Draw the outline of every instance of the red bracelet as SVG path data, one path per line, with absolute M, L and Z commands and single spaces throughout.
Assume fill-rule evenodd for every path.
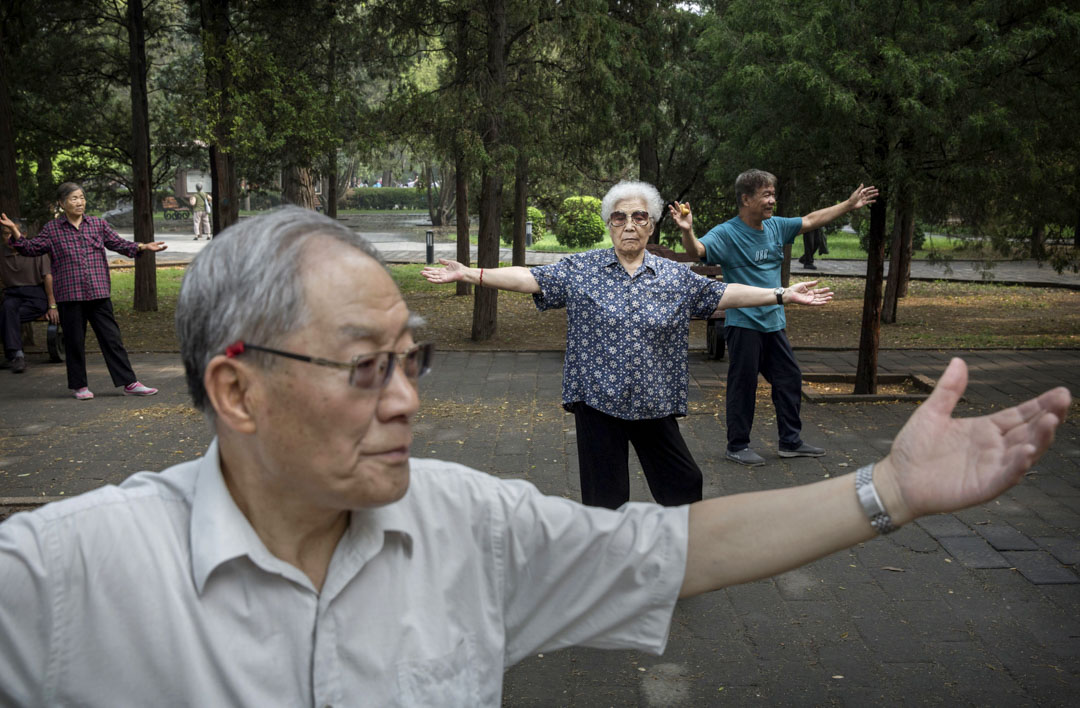
M 483 273 L 484 269 L 482 268 L 481 267 L 480 272 L 479 285 L 482 286 L 483 277 Z

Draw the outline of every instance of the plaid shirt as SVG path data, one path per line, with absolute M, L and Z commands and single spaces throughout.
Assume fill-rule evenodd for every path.
M 643 263 L 633 275 L 626 274 L 612 248 L 573 254 L 552 265 L 534 267 L 530 270 L 542 290 L 532 296 L 539 310 L 566 307 L 568 323 L 567 347 L 565 355 L 562 400 L 565 408 L 578 401 L 614 417 L 630 420 L 653 419 L 673 415 L 682 416 L 687 413 L 688 385 L 688 342 L 690 318 L 706 318 L 717 308 L 727 284 L 692 273 L 686 265 L 645 253 Z
M 98 217 L 85 215 L 79 229 L 75 227 L 63 216 L 50 222 L 32 239 L 11 240 L 12 247 L 24 256 L 50 255 L 56 302 L 95 300 L 109 297 L 111 284 L 105 248 L 132 258 L 138 253 L 138 245 L 134 242 L 122 239 L 108 222 Z

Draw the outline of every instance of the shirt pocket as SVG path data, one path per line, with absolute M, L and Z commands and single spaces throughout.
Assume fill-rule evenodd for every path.
M 449 653 L 428 660 L 400 662 L 397 667 L 398 705 L 405 706 L 475 706 L 480 704 L 475 652 L 471 635 L 465 635 Z

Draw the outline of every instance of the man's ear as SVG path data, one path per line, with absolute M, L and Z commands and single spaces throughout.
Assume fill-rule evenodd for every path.
M 256 372 L 248 365 L 224 355 L 218 355 L 211 359 L 204 374 L 204 384 L 210 403 L 215 410 L 218 421 L 237 432 L 250 434 L 255 432 L 256 424 L 252 409 L 252 395 L 260 383 Z

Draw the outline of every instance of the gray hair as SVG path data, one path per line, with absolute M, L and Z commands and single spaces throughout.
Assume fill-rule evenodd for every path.
M 663 207 L 663 201 L 658 191 L 653 185 L 638 181 L 621 181 L 612 187 L 603 197 L 601 205 L 601 215 L 604 222 L 608 221 L 611 213 L 618 202 L 628 199 L 639 198 L 644 200 L 647 206 L 647 211 L 655 223 L 659 221 Z
M 196 183 L 196 185 L 195 186 L 197 191 L 201 191 L 203 188 L 203 184 L 201 183 Z
M 743 196 L 754 196 L 763 187 L 775 187 L 777 183 L 777 178 L 772 174 L 763 170 L 751 169 L 740 174 L 736 179 L 735 186 L 736 205 L 740 208 L 743 206 L 742 200 Z
M 76 191 L 82 191 L 82 187 L 78 183 L 72 182 L 64 182 L 57 187 L 57 201 L 62 204 L 66 199 L 69 196 Z
M 379 252 L 363 237 L 334 220 L 311 210 L 288 207 L 267 214 L 245 220 L 222 231 L 198 255 L 185 272 L 176 310 L 175 321 L 187 381 L 194 405 L 212 421 L 215 417 L 203 381 L 208 362 L 231 344 L 240 340 L 271 347 L 307 323 L 310 314 L 305 304 L 302 271 L 306 250 L 316 236 L 326 237 L 359 250 L 383 265 Z M 272 366 L 272 356 L 252 350 L 250 357 L 261 366 Z

